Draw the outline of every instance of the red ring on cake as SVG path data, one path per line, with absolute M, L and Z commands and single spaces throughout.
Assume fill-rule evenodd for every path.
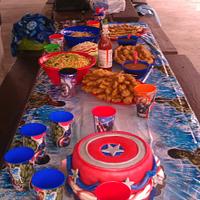
M 91 134 L 80 140 L 76 145 L 73 152 L 72 161 L 72 167 L 74 170 L 79 169 L 80 178 L 82 182 L 88 185 L 94 184 L 97 182 L 115 181 L 119 181 L 124 182 L 128 177 L 132 181 L 137 184 L 143 179 L 147 172 L 151 170 L 153 166 L 153 156 L 150 148 L 148 144 L 144 140 L 137 136 L 131 133 L 120 131 L 114 131 L 110 132 L 97 133 Z M 104 162 L 95 159 L 88 155 L 87 147 L 91 142 L 97 138 L 100 138 L 105 136 L 109 137 L 115 135 L 116 137 L 129 138 L 141 146 L 143 146 L 143 151 L 140 151 L 140 156 L 137 155 L 128 161 L 123 162 L 119 163 L 119 162 L 114 163 Z M 137 162 L 135 162 L 135 158 L 137 158 Z M 87 157 L 87 159 L 84 158 Z

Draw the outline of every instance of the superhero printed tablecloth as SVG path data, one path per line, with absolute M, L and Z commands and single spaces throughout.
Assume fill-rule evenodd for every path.
M 47 151 L 50 158 L 49 164 L 41 165 L 37 165 L 36 170 L 47 166 L 60 167 L 61 160 L 65 159 L 67 155 L 71 154 L 75 143 L 81 138 L 89 134 L 94 132 L 93 118 L 90 110 L 95 106 L 100 105 L 111 105 L 115 107 L 117 111 L 115 122 L 114 129 L 134 133 L 147 141 L 153 149 L 154 153 L 160 160 L 166 175 L 165 179 L 157 183 L 153 195 L 155 200 L 195 200 L 200 199 L 200 127 L 198 122 L 185 97 L 183 92 L 163 55 L 160 50 L 154 48 L 157 44 L 152 34 L 150 32 L 145 35 L 145 40 L 140 40 L 137 42 L 147 45 L 157 57 L 154 66 L 146 82 L 155 84 L 158 90 L 153 108 L 148 119 L 144 119 L 136 117 L 136 109 L 135 105 L 121 105 L 111 104 L 98 100 L 93 96 L 85 93 L 78 87 L 76 96 L 67 101 L 61 96 L 59 87 L 52 85 L 45 73 L 41 70 L 38 75 L 35 86 L 31 94 L 19 126 L 29 122 L 39 122 L 43 123 L 48 127 L 47 138 Z M 49 114 L 56 110 L 66 110 L 72 112 L 75 117 L 75 122 L 73 128 L 73 134 L 71 142 L 68 147 L 58 148 L 54 146 L 51 135 L 50 122 L 48 118 Z M 5 200 L 15 199 L 26 200 L 35 199 L 31 191 L 21 193 L 14 190 L 10 182 L 6 169 L 0 170 L 0 199 Z M 13 140 L 13 146 L 18 146 L 22 144 L 21 137 L 17 132 Z M 63 199 L 74 199 L 66 193 Z M 138 24 L 142 26 L 148 26 L 144 24 Z

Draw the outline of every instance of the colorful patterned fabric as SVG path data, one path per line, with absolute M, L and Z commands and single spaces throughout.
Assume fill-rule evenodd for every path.
M 200 199 L 200 145 L 200 128 L 199 123 L 189 105 L 186 98 L 169 65 L 162 53 L 151 48 L 156 57 L 154 67 L 146 81 L 148 83 L 156 84 L 158 90 L 153 108 L 148 119 L 137 118 L 135 105 L 124 105 L 110 104 L 99 100 L 95 97 L 82 91 L 78 87 L 76 96 L 69 100 L 63 98 L 59 87 L 52 85 L 47 75 L 41 70 L 38 75 L 35 86 L 33 89 L 22 118 L 21 119 L 20 126 L 26 123 L 33 122 L 38 122 L 43 123 L 48 126 L 47 137 L 47 152 L 50 157 L 50 162 L 44 165 L 36 166 L 36 169 L 52 166 L 59 168 L 62 160 L 72 153 L 75 143 L 81 138 L 89 134 L 94 132 L 94 124 L 91 109 L 96 106 L 101 105 L 111 105 L 115 107 L 117 111 L 115 121 L 114 130 L 118 130 L 131 132 L 141 137 L 151 145 L 154 153 L 159 159 L 164 170 L 166 176 L 164 181 L 158 177 L 157 182 L 154 183 L 154 189 L 150 199 L 161 200 L 195 200 Z M 72 136 L 72 140 L 69 146 L 64 148 L 57 148 L 53 143 L 50 122 L 48 117 L 51 111 L 64 110 L 74 113 L 75 119 Z M 10 182 L 9 176 L 6 169 L 0 170 L 0 200 L 7 200 L 13 199 L 18 200 L 32 200 L 36 198 L 33 195 L 32 191 L 21 193 L 14 190 Z M 22 137 L 16 132 L 12 146 L 17 146 L 22 145 Z M 156 41 L 151 32 L 145 35 L 147 42 L 156 45 Z M 63 200 L 73 200 L 73 197 L 64 196 Z M 143 40 L 138 40 L 139 43 L 147 45 Z M 112 68 L 120 70 L 115 63 Z M 136 25 L 146 26 L 148 25 L 139 23 Z
M 48 36 L 54 33 L 55 31 L 55 29 L 51 20 L 39 14 L 28 14 L 24 16 L 23 16 L 20 21 L 19 21 L 13 25 L 12 34 L 11 52 L 13 56 L 16 56 L 18 48 L 18 47 L 23 39 L 27 39 L 38 42 L 38 43 L 42 43 L 46 41 L 48 41 Z

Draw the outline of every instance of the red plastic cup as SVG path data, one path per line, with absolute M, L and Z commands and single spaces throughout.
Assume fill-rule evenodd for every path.
M 94 127 L 96 132 L 100 132 L 111 131 L 113 128 L 114 123 L 115 119 L 116 109 L 110 106 L 98 106 L 92 109 L 92 113 L 94 118 Z
M 108 181 L 110 182 L 105 182 L 101 184 L 97 187 L 95 191 L 95 195 L 96 195 L 98 200 L 128 200 L 130 198 L 131 192 L 130 188 L 125 184 L 121 182 L 113 181 Z
M 60 50 L 62 51 L 64 46 L 64 35 L 60 34 L 53 34 L 49 36 L 50 43 L 53 44 L 58 44 L 60 46 Z
M 149 113 L 151 106 L 154 101 L 156 93 L 156 86 L 151 84 L 141 84 L 139 85 L 138 85 L 134 88 L 135 98 L 136 105 L 137 109 L 137 114 L 139 117 L 148 118 Z

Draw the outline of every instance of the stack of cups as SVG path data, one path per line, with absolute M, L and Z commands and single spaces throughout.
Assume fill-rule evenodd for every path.
M 94 126 L 95 132 L 102 132 L 114 130 L 113 129 L 115 119 L 116 109 L 110 106 L 97 106 L 92 109 L 92 112 L 94 120 Z
M 148 118 L 151 107 L 155 99 L 156 91 L 156 86 L 151 84 L 139 84 L 134 88 L 135 100 L 137 111 L 137 115 L 140 117 L 144 118 Z
M 40 123 L 29 123 L 24 125 L 23 125 L 20 130 L 20 133 L 23 137 L 23 145 L 29 147 L 33 149 L 35 153 L 34 156 L 34 160 L 36 164 L 44 164 L 48 162 L 50 158 L 49 157 L 46 153 L 46 126 Z
M 17 191 L 25 191 L 29 189 L 29 186 L 31 178 L 34 172 L 33 164 L 32 161 L 34 156 L 34 152 L 31 148 L 27 147 L 17 147 L 8 151 L 4 156 L 4 161 L 5 161 L 8 168 L 9 175 L 10 175 L 13 186 Z
M 31 183 L 34 190 L 36 194 L 37 200 L 62 200 L 63 198 L 63 192 L 65 180 L 65 178 L 64 174 L 60 171 L 56 169 L 52 168 L 45 168 L 47 169 L 43 169 L 37 172 L 33 175 Z
M 72 113 L 64 111 L 55 111 L 50 114 L 49 118 L 51 122 L 51 127 L 53 140 L 56 146 L 59 147 L 64 147 L 69 145 L 71 140 L 72 128 L 74 117 Z

